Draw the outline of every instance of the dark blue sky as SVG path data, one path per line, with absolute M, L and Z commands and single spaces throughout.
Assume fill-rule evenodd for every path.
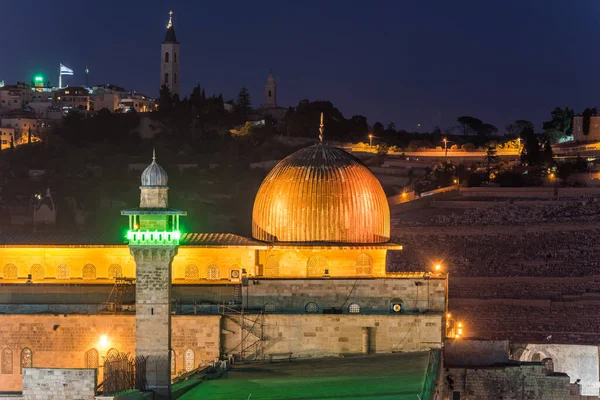
M 430 128 L 437 124 L 443 128 L 452 126 L 458 115 L 472 115 L 501 127 L 515 119 L 531 119 L 538 127 L 555 105 L 569 105 L 577 111 L 599 104 L 597 100 L 600 53 L 596 47 L 600 31 L 600 0 L 551 0 L 365 1 L 270 1 L 108 0 L 84 1 L 0 0 L 0 79 L 10 83 L 19 80 L 29 81 L 35 72 L 44 72 L 55 82 L 59 61 L 74 69 L 77 74 L 69 79 L 70 84 L 83 84 L 85 65 L 90 67 L 90 83 L 113 83 L 154 96 L 158 93 L 160 49 L 170 9 L 174 9 L 177 38 L 181 44 L 181 74 L 182 92 L 187 95 L 198 82 L 210 93 L 222 92 L 226 98 L 233 98 L 242 86 L 249 87 L 255 107 L 262 102 L 264 84 L 270 67 L 273 71 L 278 84 L 278 102 L 283 106 L 294 105 L 301 99 L 330 100 L 348 117 L 354 114 L 366 115 L 370 123 L 395 121 L 397 127 L 412 130 Z

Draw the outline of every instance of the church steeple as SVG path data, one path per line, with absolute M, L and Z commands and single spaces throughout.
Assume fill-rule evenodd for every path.
M 277 86 L 274 78 L 270 70 L 265 87 L 265 95 L 264 108 L 277 108 L 276 96 Z
M 174 25 L 173 24 L 173 11 L 170 11 L 168 25 L 167 23 L 165 38 L 161 46 L 161 69 L 160 88 L 164 85 L 170 89 L 172 95 L 179 95 L 180 91 L 179 76 L 179 43 L 176 38 Z
M 165 39 L 163 43 L 178 43 L 176 39 L 175 31 L 172 19 L 173 13 L 173 11 L 169 11 L 169 21 L 167 25 L 166 30 Z

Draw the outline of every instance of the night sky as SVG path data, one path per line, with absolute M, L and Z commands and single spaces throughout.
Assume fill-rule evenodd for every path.
M 472 115 L 501 128 L 514 119 L 533 120 L 539 129 L 553 107 L 568 105 L 580 113 L 585 107 L 598 106 L 600 59 L 597 43 L 600 32 L 600 0 L 553 0 L 363 1 L 219 1 L 159 0 L 133 1 L 0 0 L 0 79 L 10 83 L 30 80 L 35 73 L 42 73 L 56 84 L 59 61 L 75 70 L 76 76 L 65 78 L 70 85 L 84 84 L 84 67 L 90 66 L 90 84 L 112 83 L 153 96 L 158 95 L 160 51 L 170 8 L 175 12 L 174 21 L 177 37 L 181 45 L 181 88 L 184 95 L 198 82 L 206 88 L 207 94 L 222 92 L 225 98 L 233 98 L 242 86 L 248 86 L 255 106 L 262 104 L 264 82 L 271 67 L 278 83 L 278 103 L 283 106 L 296 105 L 300 99 L 330 100 L 348 117 L 354 114 L 366 115 L 370 123 L 394 121 L 397 127 L 412 131 L 453 126 L 458 115 Z

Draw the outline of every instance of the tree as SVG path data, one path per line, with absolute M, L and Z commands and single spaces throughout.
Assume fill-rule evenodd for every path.
M 168 112 L 173 110 L 173 97 L 170 88 L 166 85 L 163 84 L 160 89 L 159 96 L 159 112 Z
M 467 135 L 474 134 L 478 133 L 480 128 L 483 123 L 482 121 L 476 118 L 468 116 L 462 116 L 457 118 L 458 126 L 463 135 Z
M 526 129 L 523 133 L 523 138 L 524 144 L 523 149 L 521 155 L 521 161 L 530 166 L 537 166 L 541 165 L 542 161 L 541 153 L 540 148 L 540 144 L 537 137 L 532 129 Z
M 489 174 L 491 167 L 491 165 L 496 162 L 498 158 L 496 148 L 490 145 L 487 149 L 485 159 L 487 167 L 487 171 Z
M 385 133 L 385 129 L 383 124 L 380 122 L 375 122 L 373 126 L 373 135 L 377 137 L 381 137 Z
M 533 130 L 534 126 L 532 122 L 525 120 L 517 120 L 512 123 L 506 126 L 506 130 L 509 135 L 514 136 L 521 137 L 522 133 L 526 130 L 524 129 L 529 129 Z
M 251 97 L 246 87 L 243 87 L 238 94 L 237 99 L 235 104 L 235 108 L 236 112 L 240 118 L 246 119 L 252 110 L 251 105 Z
M 498 128 L 491 124 L 485 123 L 481 123 L 477 129 L 477 134 L 482 137 L 484 138 L 493 135 L 493 134 L 498 132 Z
M 574 114 L 573 110 L 566 106 L 564 110 L 557 106 L 551 113 L 552 120 L 543 122 L 543 128 L 547 135 L 555 142 L 556 142 L 572 134 L 572 123 Z
M 582 124 L 582 129 L 583 135 L 587 136 L 589 134 L 590 128 L 591 117 L 597 114 L 597 112 L 596 108 L 586 108 L 582 114 L 583 119 Z

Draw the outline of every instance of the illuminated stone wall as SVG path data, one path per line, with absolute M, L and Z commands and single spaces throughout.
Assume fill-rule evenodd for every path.
M 43 400 L 66 399 L 93 400 L 95 397 L 97 382 L 97 369 L 57 369 L 35 368 L 27 368 L 23 370 L 23 400 Z
M 444 312 L 445 292 L 445 280 L 437 278 L 424 279 L 339 279 L 318 278 L 314 279 L 254 279 L 249 281 L 249 286 L 244 288 L 244 298 L 248 297 L 248 308 L 263 308 L 268 305 L 272 305 L 279 312 L 297 312 L 305 310 L 307 303 L 312 302 L 317 304 L 320 310 L 331 308 L 342 308 L 342 312 L 347 312 L 351 303 L 359 304 L 361 312 L 368 312 L 386 313 L 390 311 L 390 303 L 395 302 L 402 302 L 404 311 L 411 312 L 429 310 Z
M 24 348 L 31 348 L 33 367 L 54 368 L 86 368 L 94 359 L 98 360 L 98 365 L 102 365 L 103 359 L 111 348 L 123 352 L 135 354 L 135 316 L 116 316 L 112 315 L 94 316 L 70 315 L 66 316 L 48 315 L 1 315 L 0 320 L 0 357 L 4 349 L 9 349 L 12 353 L 12 374 L 0 374 L 0 391 L 21 391 L 20 355 Z M 172 347 L 175 352 L 176 373 L 185 370 L 185 353 L 194 354 L 194 365 L 219 357 L 220 316 L 172 316 Z M 100 342 L 101 335 L 106 335 L 108 341 L 105 345 Z
M 357 276 L 380 277 L 386 276 L 386 249 L 328 249 L 321 246 L 304 246 L 287 249 L 262 250 L 258 251 L 251 248 L 237 247 L 208 248 L 204 247 L 182 246 L 172 263 L 172 280 L 188 279 L 193 280 L 215 278 L 215 273 L 209 274 L 209 268 L 218 270 L 218 280 L 229 279 L 231 270 L 245 269 L 249 277 L 261 274 L 267 277 L 294 277 L 323 276 L 324 270 L 328 269 L 330 277 L 351 277 Z M 127 246 L 123 246 L 89 247 L 6 247 L 0 249 L 0 282 L 14 281 L 15 275 L 19 280 L 26 279 L 28 274 L 32 273 L 34 281 L 42 281 L 49 283 L 58 280 L 74 283 L 95 281 L 99 283 L 112 284 L 115 272 L 122 276 L 135 278 L 135 263 Z
M 314 248 L 308 247 L 298 247 L 294 249 L 278 249 L 259 252 L 258 264 L 262 264 L 262 275 L 266 277 L 294 277 L 323 276 L 324 270 L 328 270 L 330 276 L 335 277 L 369 276 L 378 277 L 386 276 L 386 250 L 355 250 L 325 249 L 314 246 Z

